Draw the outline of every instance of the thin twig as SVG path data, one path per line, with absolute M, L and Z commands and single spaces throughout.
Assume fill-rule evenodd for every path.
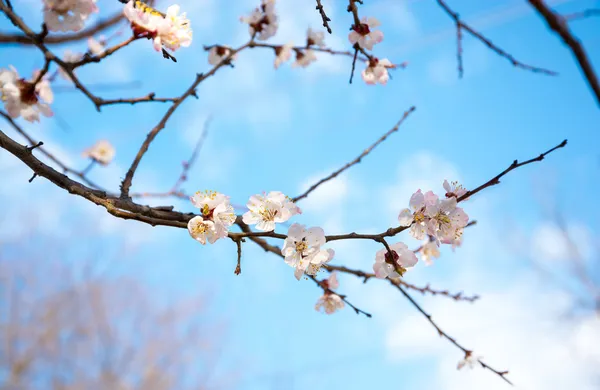
M 517 60 L 510 54 L 497 46 L 484 36 L 460 20 L 459 14 L 455 12 L 442 0 L 436 0 L 437 2 L 449 16 L 453 19 L 457 26 L 457 29 L 463 29 L 483 43 L 490 49 L 511 62 L 513 66 L 517 67 L 537 73 L 540 73 L 548 75 L 557 75 L 557 73 L 553 71 L 538 67 L 531 66 L 523 63 Z M 459 75 L 460 73 L 460 67 L 459 69 Z
M 442 330 L 433 320 L 431 315 L 425 312 L 423 308 L 411 297 L 403 287 L 396 283 L 396 287 L 409 301 L 429 322 L 436 330 L 440 336 L 446 339 L 450 342 L 455 346 L 463 351 L 467 355 L 472 352 L 464 347 L 460 344 L 452 337 Z M 478 361 L 482 367 L 491 371 L 501 377 L 505 381 L 510 384 L 513 385 L 511 381 L 506 377 L 509 371 L 499 371 L 493 368 L 484 362 L 480 359 Z
M 596 98 L 598 104 L 600 105 L 600 83 L 596 74 L 583 46 L 580 42 L 571 32 L 565 19 L 547 7 L 543 1 L 539 0 L 527 0 L 546 21 L 549 27 L 559 35 L 565 44 L 569 47 L 576 59 L 580 68 L 584 74 L 586 79 Z
M 321 0 L 316 0 L 316 4 L 317 2 L 316 8 L 319 12 L 321 16 L 323 23 L 323 28 L 324 26 L 327 30 L 329 34 L 332 34 L 332 30 L 328 22 L 332 20 L 327 16 L 323 6 L 321 3 Z
M 600 16 L 600 9 L 586 9 L 586 10 L 569 14 L 564 15 L 563 18 L 568 21 L 574 21 L 584 19 L 590 17 L 596 16 Z
M 321 185 L 328 181 L 333 179 L 346 170 L 357 164 L 361 162 L 362 158 L 366 156 L 376 147 L 381 143 L 385 141 L 391 134 L 397 131 L 403 122 L 412 112 L 416 110 L 416 107 L 413 106 L 407 110 L 393 128 L 389 130 L 374 143 L 362 152 L 359 156 L 328 176 L 320 180 L 303 193 L 293 198 L 293 201 L 296 202 L 307 197 L 307 196 Z

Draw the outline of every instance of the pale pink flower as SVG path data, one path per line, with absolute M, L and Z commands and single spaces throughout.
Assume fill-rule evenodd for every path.
M 335 253 L 332 249 L 323 250 L 321 247 L 326 241 L 323 229 L 319 227 L 314 227 L 306 229 L 305 225 L 294 223 L 290 227 L 282 249 L 282 254 L 284 255 L 286 264 L 296 268 L 294 275 L 299 281 L 303 274 L 314 275 L 319 271 L 321 267 L 332 259 Z
M 38 122 L 40 113 L 47 117 L 51 117 L 53 113 L 49 106 L 53 101 L 53 94 L 48 80 L 43 78 L 34 85 L 34 81 L 38 78 L 39 72 L 35 72 L 31 81 L 27 81 L 19 77 L 18 73 L 14 67 L 10 66 L 10 69 L 0 69 L 0 101 L 3 101 L 5 107 L 10 117 L 15 118 L 20 116 L 30 122 Z
M 383 41 L 384 35 L 382 31 L 372 29 L 379 26 L 380 22 L 374 17 L 363 17 L 361 20 L 361 24 L 352 26 L 352 30 L 349 34 L 348 39 L 353 44 L 359 43 L 357 44 L 362 48 L 368 50 L 372 50 L 374 45 Z
M 62 32 L 71 31 L 78 31 L 82 29 L 90 14 L 97 12 L 96 0 L 43 0 L 44 22 L 49 31 L 58 31 Z
M 345 305 L 341 297 L 337 294 L 328 292 L 321 296 L 317 302 L 315 306 L 315 311 L 321 311 L 321 308 L 327 314 L 332 314 L 339 310 L 343 309 Z
M 388 252 L 386 247 L 376 253 L 375 261 L 373 268 L 376 277 L 382 279 L 388 277 L 392 279 L 401 277 L 404 272 L 409 268 L 413 267 L 418 261 L 418 260 L 413 251 L 411 251 L 403 242 L 399 242 L 390 246 L 391 253 Z
M 446 180 L 444 180 L 443 184 L 443 188 L 444 188 L 446 192 L 445 196 L 448 198 L 453 197 L 459 198 L 468 192 L 458 181 L 454 181 L 450 183 Z M 464 199 L 467 200 L 468 198 Z
M 208 62 L 212 65 L 217 65 L 220 63 L 231 54 L 232 50 L 229 46 L 221 46 L 217 45 L 212 47 L 209 51 Z M 237 55 L 238 54 L 234 54 L 229 60 L 230 62 L 236 59 Z
M 466 353 L 465 358 L 459 361 L 457 365 L 457 369 L 459 370 L 466 366 L 467 367 L 471 369 L 472 369 L 478 364 L 479 360 L 483 359 L 483 356 L 477 355 L 475 355 L 470 351 Z
M 315 45 L 313 46 L 323 47 L 325 46 L 324 39 L 325 34 L 321 31 L 315 31 L 311 29 L 313 28 L 308 28 L 307 33 L 307 41 L 306 46 L 309 47 Z
M 410 235 L 419 240 L 423 240 L 425 237 L 430 217 L 427 211 L 427 206 L 435 204 L 439 201 L 437 196 L 431 191 L 429 191 L 424 195 L 419 188 L 411 197 L 409 204 L 410 208 L 404 209 L 399 214 L 398 219 L 401 226 L 410 226 Z
M 364 81 L 368 84 L 373 85 L 379 83 L 385 85 L 389 79 L 388 69 L 392 69 L 396 67 L 387 59 L 378 59 L 373 57 L 369 62 L 368 66 L 362 72 L 362 77 Z
M 109 141 L 105 140 L 98 140 L 92 147 L 85 150 L 81 155 L 85 158 L 90 158 L 96 162 L 100 164 L 105 166 L 109 164 L 113 159 L 116 153 L 115 149 Z
M 301 213 L 301 210 L 287 197 L 282 193 L 278 191 L 272 191 L 267 194 L 259 194 L 251 196 L 247 204 L 249 211 L 242 215 L 244 224 L 256 224 L 256 229 L 263 231 L 274 231 L 276 223 L 281 223 L 287 221 L 294 215 Z
M 254 37 L 256 35 L 257 40 L 266 40 L 274 36 L 278 29 L 278 17 L 275 11 L 275 0 L 262 0 L 260 7 L 253 10 L 251 14 L 240 18 L 241 22 L 246 23 L 250 26 L 248 27 L 250 36 Z
M 440 251 L 438 246 L 433 242 L 430 241 L 424 244 L 420 250 L 421 258 L 427 266 L 433 265 L 433 258 L 440 258 Z
M 293 42 L 290 42 L 282 46 L 277 46 L 275 47 L 275 51 L 276 57 L 274 61 L 274 66 L 276 70 L 281 64 L 282 64 L 286 62 L 290 59 L 293 46 Z
M 296 53 L 296 59 L 295 61 L 292 65 L 292 67 L 302 67 L 306 68 L 308 65 L 317 60 L 317 58 L 314 51 L 310 49 L 307 49 L 303 50 L 297 50 Z
M 216 242 L 219 238 L 213 221 L 207 220 L 200 216 L 196 216 L 188 222 L 188 231 L 192 238 L 199 242 L 203 245 L 205 245 L 207 241 L 212 244 L 212 243 Z

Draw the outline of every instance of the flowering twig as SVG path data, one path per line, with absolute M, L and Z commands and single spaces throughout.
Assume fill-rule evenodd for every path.
M 363 151 L 359 156 L 328 176 L 320 180 L 316 183 L 309 187 L 310 188 L 300 195 L 296 196 L 292 201 L 297 202 L 305 198 L 312 192 L 320 186 L 328 181 L 333 179 L 346 170 L 355 165 L 361 162 L 362 158 L 366 156 L 376 147 L 381 143 L 385 141 L 391 134 L 397 131 L 403 122 L 412 112 L 416 110 L 416 107 L 413 106 L 407 110 L 393 128 L 389 130 L 374 143 Z
M 586 78 L 591 89 L 594 94 L 599 105 L 600 105 L 600 83 L 596 74 L 583 46 L 580 42 L 571 32 L 565 19 L 553 11 L 541 0 L 527 0 L 545 20 L 550 28 L 561 37 L 562 41 L 570 48 Z
M 446 339 L 450 342 L 455 346 L 464 352 L 466 356 L 470 355 L 472 352 L 464 347 L 460 344 L 452 337 L 442 330 L 433 320 L 432 316 L 424 311 L 424 310 L 407 292 L 400 284 L 395 284 L 396 287 L 409 301 L 429 322 L 436 330 L 440 336 Z M 512 385 L 512 383 L 506 376 L 508 373 L 508 371 L 499 371 L 486 364 L 483 360 L 479 359 L 478 361 L 482 367 L 491 371 L 501 377 L 503 380 Z
M 557 73 L 553 71 L 538 67 L 531 66 L 523 63 L 517 60 L 510 54 L 497 46 L 484 36 L 465 23 L 460 19 L 459 14 L 455 12 L 446 4 L 444 0 L 436 0 L 438 4 L 455 22 L 457 30 L 457 46 L 458 44 L 457 54 L 459 66 L 459 76 L 462 77 L 462 54 L 461 41 L 462 35 L 459 31 L 463 29 L 483 43 L 490 49 L 511 62 L 513 66 L 517 67 L 537 73 L 540 73 L 548 75 L 557 75 Z
M 402 279 L 387 279 L 392 284 L 398 284 L 408 289 L 419 292 L 424 295 L 429 294 L 434 296 L 439 295 L 447 297 L 457 301 L 464 301 L 473 302 L 481 298 L 477 295 L 469 296 L 464 296 L 462 292 L 452 293 L 447 290 L 440 290 L 432 289 L 428 283 L 425 287 L 420 287 L 409 283 Z M 366 272 L 361 270 L 353 269 L 344 266 L 332 265 L 328 264 L 322 267 L 329 272 L 337 271 L 342 273 L 351 274 L 363 279 L 364 284 L 370 279 L 375 277 L 375 273 Z

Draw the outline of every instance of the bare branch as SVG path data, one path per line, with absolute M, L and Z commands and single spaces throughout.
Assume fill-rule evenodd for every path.
M 317 5 L 316 6 L 316 10 L 318 10 L 321 16 L 323 23 L 323 28 L 324 26 L 327 30 L 329 34 L 332 34 L 332 30 L 328 22 L 332 20 L 327 16 L 323 6 L 321 3 L 321 0 L 316 0 Z
M 459 14 L 453 11 L 449 7 L 444 0 L 436 0 L 437 2 L 449 16 L 453 19 L 457 26 L 457 30 L 463 29 L 473 36 L 499 55 L 505 58 L 513 64 L 513 66 L 537 73 L 540 73 L 548 75 L 557 75 L 556 72 L 542 68 L 531 66 L 523 63 L 515 59 L 512 55 L 495 45 L 487 38 L 460 20 Z M 457 44 L 459 47 L 457 56 L 459 59 L 459 76 L 462 76 L 462 49 L 460 46 L 460 39 L 462 36 L 458 30 L 457 32 L 457 36 L 459 40 Z
M 366 149 L 357 157 L 353 160 L 345 165 L 341 168 L 314 184 L 306 191 L 300 195 L 296 196 L 292 201 L 297 202 L 305 198 L 312 192 L 320 186 L 328 181 L 333 179 L 346 170 L 355 165 L 361 162 L 362 158 L 366 156 L 376 147 L 381 143 L 385 141 L 391 134 L 397 131 L 403 122 L 412 112 L 416 110 L 416 107 L 413 106 L 403 114 L 402 118 L 398 121 L 394 127 L 388 131 L 374 143 Z
M 546 21 L 549 27 L 559 35 L 565 44 L 569 47 L 576 59 L 586 79 L 596 98 L 598 104 L 600 105 L 600 83 L 596 74 L 583 46 L 580 42 L 571 32 L 564 18 L 554 12 L 541 0 L 527 0 Z
M 406 291 L 400 284 L 396 284 L 397 289 L 406 297 L 409 301 L 429 322 L 436 330 L 440 336 L 446 339 L 459 349 L 466 353 L 464 355 L 469 355 L 472 351 L 467 349 L 457 342 L 454 338 L 450 336 L 439 327 L 433 320 L 431 315 L 425 312 L 422 308 Z M 493 368 L 480 359 L 478 361 L 482 367 L 491 371 L 501 377 L 503 380 L 512 385 L 512 382 L 506 378 L 508 371 L 499 371 Z
M 589 17 L 600 16 L 600 9 L 586 9 L 586 10 L 569 14 L 564 15 L 563 18 L 568 21 L 573 21 L 585 19 Z

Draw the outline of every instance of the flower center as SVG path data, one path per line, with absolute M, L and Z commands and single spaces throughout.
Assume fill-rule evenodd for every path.
M 353 30 L 359 34 L 365 36 L 369 34 L 370 32 L 370 30 L 368 24 L 360 23 L 362 24 L 355 25 L 353 26 Z
M 38 102 L 38 99 L 35 90 L 35 84 L 28 82 L 23 79 L 21 79 L 16 82 L 16 84 L 20 91 L 20 97 L 22 102 L 29 105 L 32 105 Z
M 277 216 L 278 212 L 277 210 L 273 210 L 268 208 L 264 208 L 259 211 L 259 213 L 264 221 L 274 221 L 275 217 Z
M 308 247 L 308 246 L 305 241 L 300 241 L 296 243 L 296 251 L 300 253 L 303 253 Z
M 203 223 L 198 223 L 200 224 L 195 225 L 192 230 L 193 230 L 193 233 L 197 235 L 205 234 L 207 230 L 207 224 Z

